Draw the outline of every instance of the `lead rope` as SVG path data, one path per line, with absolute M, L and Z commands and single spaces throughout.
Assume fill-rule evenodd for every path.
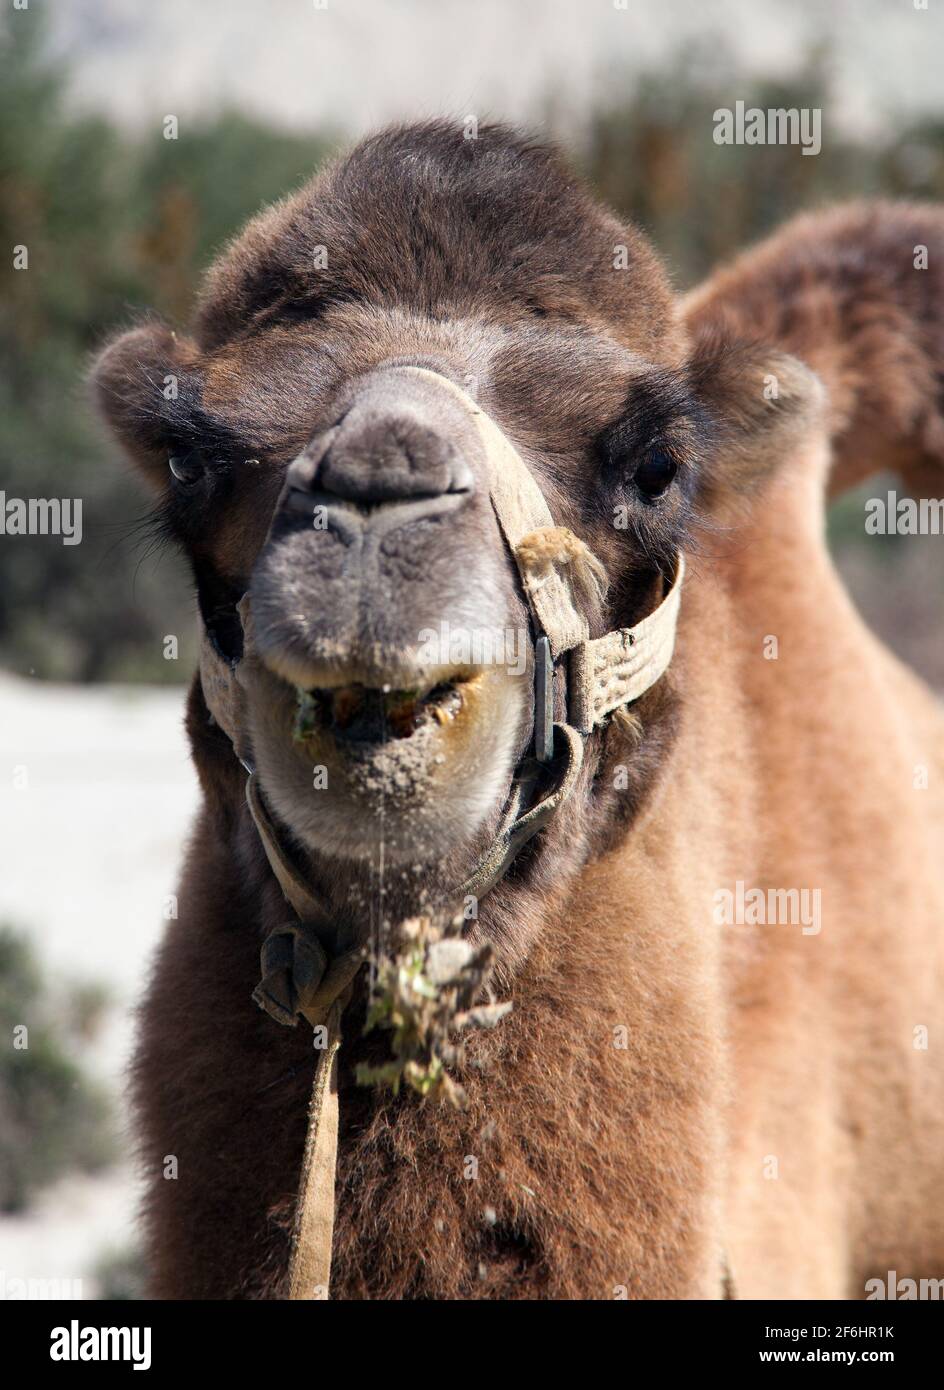
M 272 930 L 263 944 L 261 955 L 262 978 L 253 994 L 254 1001 L 281 1024 L 294 1027 L 300 1015 L 311 1025 L 318 1055 L 309 1103 L 306 1138 L 291 1240 L 288 1276 L 288 1298 L 293 1301 L 327 1300 L 329 1292 L 333 1238 L 339 1119 L 338 1090 L 338 1059 L 343 1011 L 352 996 L 354 978 L 366 958 L 363 948 L 338 949 L 337 938 L 321 906 L 281 844 L 258 787 L 254 772 L 247 779 L 247 802 L 269 864 L 299 920 Z M 326 943 L 332 943 L 335 953 L 330 956 Z
M 326 1045 L 318 1061 L 308 1111 L 308 1123 L 291 1246 L 288 1277 L 290 1300 L 328 1300 L 333 1240 L 339 1117 L 338 1094 L 338 1057 L 341 1041 L 341 1017 L 344 1005 L 339 998 L 332 1007 L 325 1027 L 327 1031 Z

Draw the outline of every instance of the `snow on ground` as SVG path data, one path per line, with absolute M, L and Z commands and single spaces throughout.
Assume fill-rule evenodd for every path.
M 0 674 L 0 921 L 28 933 L 41 962 L 54 978 L 105 983 L 113 999 L 100 1037 L 81 1061 L 114 1090 L 119 1120 L 125 1120 L 124 1075 L 132 1037 L 132 1010 L 163 927 L 164 898 L 174 892 L 182 846 L 197 803 L 197 786 L 182 727 L 184 695 L 182 688 L 56 686 Z M 91 1270 L 103 1252 L 133 1244 L 136 1181 L 128 1163 L 98 1178 L 71 1176 L 43 1194 L 27 1215 L 0 1220 L 0 1279 L 82 1279 L 86 1298 L 95 1293 Z

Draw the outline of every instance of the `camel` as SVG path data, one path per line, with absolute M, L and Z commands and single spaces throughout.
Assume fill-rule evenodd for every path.
M 857 1299 L 890 1269 L 915 1280 L 944 1273 L 944 1063 L 943 721 L 935 698 L 862 624 L 833 566 L 823 537 L 826 498 L 888 467 L 916 497 L 939 492 L 944 446 L 944 214 L 936 207 L 865 203 L 800 217 L 681 298 L 645 237 L 599 205 L 549 146 L 496 124 L 473 139 L 441 121 L 382 130 L 252 221 L 209 270 L 189 334 L 150 319 L 110 341 L 93 368 L 98 406 L 156 495 L 158 523 L 188 554 L 209 648 L 222 671 L 238 671 L 243 710 L 230 731 L 210 662 L 191 684 L 186 723 L 203 792 L 171 921 L 142 1007 L 134 1080 L 152 1293 L 160 1298 L 285 1298 L 310 1088 L 318 1063 L 309 1027 L 281 1027 L 253 1004 L 262 944 L 292 913 L 246 802 L 248 768 L 296 873 L 355 942 L 382 921 L 448 908 L 494 845 L 522 768 L 552 781 L 578 684 L 566 651 L 548 649 L 535 615 L 558 585 L 588 646 L 621 632 L 627 645 L 675 594 L 678 629 L 644 684 L 579 732 L 580 764 L 552 814 L 502 861 L 463 923 L 470 944 L 490 947 L 492 996 L 514 1006 L 495 1027 L 471 1032 L 460 1069 L 466 1108 L 357 1082 L 357 1064 L 385 1057 L 386 1035 L 364 1027 L 370 972 L 353 976 L 338 1056 L 339 1128 L 330 1293 L 337 1299 Z M 474 431 L 489 429 L 554 523 L 526 537 L 539 572 L 517 567 L 495 510 L 502 469 L 489 474 Z M 475 654 L 417 658 L 418 642 L 448 630 L 527 635 L 525 675 Z

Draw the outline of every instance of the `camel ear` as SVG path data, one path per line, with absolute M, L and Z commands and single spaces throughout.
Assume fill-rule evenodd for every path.
M 824 419 L 826 394 L 819 377 L 797 358 L 766 346 L 727 340 L 713 334 L 696 341 L 690 364 L 692 384 L 709 422 L 709 442 L 701 472 L 699 501 L 708 512 L 728 510 L 757 490 Z
M 154 487 L 164 486 L 167 472 L 167 452 L 172 422 L 179 413 L 178 401 L 188 387 L 188 372 L 196 357 L 196 347 L 189 340 L 180 338 L 164 324 L 149 324 L 126 332 L 111 341 L 99 354 L 93 365 L 90 382 L 97 408 L 117 438 Z

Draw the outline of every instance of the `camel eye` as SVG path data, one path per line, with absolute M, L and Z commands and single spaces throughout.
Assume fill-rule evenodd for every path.
M 678 462 L 666 447 L 660 444 L 654 444 L 648 448 L 634 474 L 634 483 L 646 499 L 653 500 L 664 494 L 673 481 L 678 470 Z
M 168 456 L 168 464 L 170 471 L 177 483 L 184 487 L 192 487 L 203 477 L 205 470 L 205 464 L 201 454 L 194 452 L 187 454 L 177 454 Z

